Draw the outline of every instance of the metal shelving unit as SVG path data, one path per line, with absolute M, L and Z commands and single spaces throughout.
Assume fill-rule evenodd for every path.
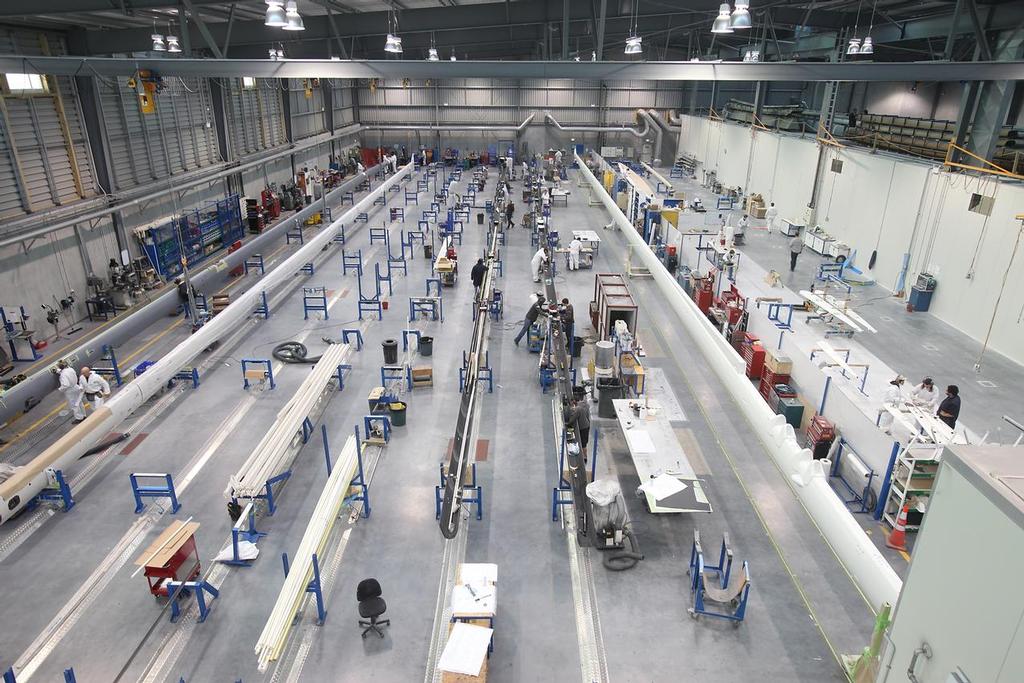
M 886 521 L 891 527 L 895 527 L 898 516 L 904 505 L 910 503 L 912 512 L 922 500 L 927 508 L 927 500 L 930 495 L 939 466 L 939 457 L 942 449 L 933 445 L 921 445 L 905 449 L 899 454 L 892 472 L 890 489 L 883 516 Z M 908 531 L 918 530 L 920 524 L 920 519 L 912 524 L 909 518 L 906 527 Z
M 201 208 L 187 211 L 160 226 L 153 227 L 137 235 L 150 262 L 162 278 L 169 279 L 182 272 L 181 259 L 183 252 L 191 265 L 195 265 L 214 253 L 243 237 L 244 232 L 238 195 L 232 195 L 224 199 L 209 203 Z

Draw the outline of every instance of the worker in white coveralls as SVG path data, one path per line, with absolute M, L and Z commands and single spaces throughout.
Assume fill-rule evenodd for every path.
M 547 261 L 547 255 L 546 248 L 540 247 L 531 259 L 531 265 L 533 280 L 535 282 L 540 282 L 540 275 L 543 264 Z
M 59 374 L 59 389 L 64 396 L 75 422 L 82 422 L 85 418 L 85 413 L 82 403 L 83 395 L 83 391 L 79 385 L 79 377 L 65 359 L 58 362 Z
M 579 269 L 580 255 L 582 247 L 582 242 L 577 238 L 575 236 L 569 245 L 569 269 L 574 271 Z
M 902 375 L 897 375 L 890 383 L 883 399 L 883 407 L 880 415 L 878 424 L 886 433 L 890 433 L 891 427 L 894 421 L 893 415 L 885 409 L 886 405 L 898 408 L 904 403 L 904 397 L 902 389 L 905 379 Z
M 767 222 L 767 230 L 770 235 L 776 227 L 776 222 L 778 215 L 778 210 L 775 206 L 774 202 L 772 202 L 767 210 L 765 215 Z
M 915 404 L 924 408 L 934 410 L 938 404 L 938 395 L 932 378 L 927 377 L 922 380 L 922 383 L 912 390 L 911 397 Z
M 79 385 L 84 393 L 85 400 L 89 401 L 92 407 L 93 412 L 97 411 L 103 406 L 105 397 L 110 396 L 110 387 L 107 381 L 98 373 L 92 372 L 89 367 L 85 366 L 81 368 L 81 375 L 79 381 Z

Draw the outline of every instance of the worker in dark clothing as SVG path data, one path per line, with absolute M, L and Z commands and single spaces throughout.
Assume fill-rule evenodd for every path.
M 508 228 L 511 229 L 514 225 L 514 217 L 515 207 L 514 203 L 510 200 L 507 204 L 505 210 L 506 217 L 507 223 Z
M 179 277 L 174 280 L 177 287 L 178 296 L 180 301 L 179 310 L 184 312 L 185 317 L 192 318 L 189 303 L 189 287 L 182 277 Z M 197 295 L 197 293 L 194 286 L 191 288 L 193 300 Z
M 572 350 L 572 338 L 574 331 L 574 309 L 568 298 L 561 299 L 561 308 L 560 317 L 567 349 Z
M 574 426 L 580 446 L 582 455 L 586 457 L 589 440 L 589 435 L 591 427 L 590 408 L 586 398 L 582 400 L 573 400 L 567 413 L 566 418 L 566 427 Z
M 480 258 L 471 270 L 471 279 L 475 289 L 474 296 L 475 299 L 479 299 L 480 291 L 487 269 L 482 258 Z
M 957 385 L 949 385 L 947 388 L 946 396 L 939 406 L 937 413 L 937 417 L 951 428 L 955 428 L 961 408 L 961 400 L 959 396 L 959 390 Z
M 526 335 L 531 325 L 536 321 L 539 316 L 544 299 L 542 294 L 536 293 L 534 302 L 528 310 L 524 318 L 523 324 L 521 329 L 513 341 L 517 346 L 524 335 Z

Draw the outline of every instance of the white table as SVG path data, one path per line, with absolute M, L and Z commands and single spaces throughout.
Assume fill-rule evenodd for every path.
M 552 189 L 550 193 L 551 202 L 552 206 L 559 204 L 566 207 L 568 206 L 568 198 L 570 193 L 568 190 Z
M 594 230 L 572 230 L 572 237 L 582 242 L 584 246 L 592 249 L 595 255 L 599 252 L 601 240 L 600 236 Z
M 804 226 L 802 222 L 796 222 L 792 220 L 783 218 L 782 222 L 784 226 L 782 229 L 783 234 L 787 236 L 792 237 L 799 235 Z
M 672 428 L 665 411 L 656 400 L 617 399 L 613 401 L 617 419 L 622 430 L 641 484 L 645 484 L 662 474 L 674 477 L 686 485 L 684 490 L 659 500 L 645 488 L 644 494 L 649 512 L 654 513 L 711 512 L 712 508 L 694 471 Z M 631 404 L 646 405 L 650 409 L 639 418 L 633 411 Z

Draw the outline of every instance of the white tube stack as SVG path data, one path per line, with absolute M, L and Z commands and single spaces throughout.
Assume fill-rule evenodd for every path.
M 313 573 L 312 558 L 315 553 L 320 558 L 356 471 L 358 444 L 354 435 L 347 440 L 317 503 L 305 532 L 293 557 L 289 572 L 269 618 L 255 646 L 259 671 L 265 671 L 269 663 L 279 658 L 287 642 L 289 634 Z
M 820 463 L 813 460 L 811 452 L 798 444 L 793 430 L 783 416 L 774 414 L 744 374 L 742 361 L 725 339 L 711 324 L 655 255 L 593 175 L 580 157 L 575 155 L 579 168 L 629 243 L 633 245 L 635 253 L 649 270 L 666 301 L 673 309 L 720 380 L 732 396 L 760 438 L 766 450 L 786 476 L 792 488 L 825 538 L 875 610 L 885 603 L 895 604 L 902 586 L 900 578 L 860 527 L 848 509 L 829 486 Z
M 295 394 L 279 412 L 274 424 L 261 440 L 235 475 L 230 478 L 229 485 L 225 493 L 228 498 L 251 498 L 263 493 L 267 481 L 289 469 L 298 450 L 296 446 L 301 439 L 303 421 L 313 413 L 325 395 L 325 388 L 351 351 L 350 344 L 331 344 L 323 354 Z

